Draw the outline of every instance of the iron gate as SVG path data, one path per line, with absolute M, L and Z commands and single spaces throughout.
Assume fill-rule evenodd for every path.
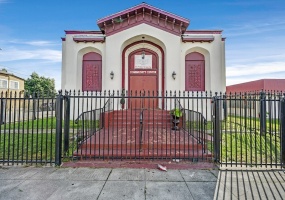
M 268 93 L 263 92 L 259 93 L 245 93 L 224 95 L 214 98 L 214 111 L 213 111 L 215 158 L 217 162 L 221 164 L 221 166 L 261 167 L 263 166 L 268 167 L 284 167 L 285 134 L 284 129 L 285 126 L 284 121 L 285 112 L 284 96 L 280 93 Z

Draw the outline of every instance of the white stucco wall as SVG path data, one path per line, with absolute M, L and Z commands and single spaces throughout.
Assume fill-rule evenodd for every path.
M 182 65 L 179 75 L 181 75 L 180 80 L 181 81 L 180 86 L 180 90 L 185 90 L 185 56 L 189 53 L 193 52 L 197 52 L 203 54 L 205 58 L 205 90 L 207 91 L 218 92 L 225 91 L 226 87 L 225 80 L 225 72 L 224 68 L 225 68 L 223 47 L 224 47 L 224 43 L 221 39 L 221 34 L 213 34 L 215 40 L 211 43 L 207 42 L 199 43 L 201 42 L 187 43 L 182 43 L 181 57 Z
M 64 45 L 62 46 L 65 46 L 62 56 L 63 56 L 62 63 L 62 89 L 65 90 L 82 90 L 82 65 L 83 55 L 90 52 L 94 52 L 99 53 L 102 57 L 102 74 L 105 74 L 105 67 L 104 69 L 105 61 L 105 53 L 104 55 L 105 49 L 105 43 L 95 42 L 97 43 L 86 42 L 88 43 L 81 42 L 77 43 L 73 41 L 73 36 L 75 35 L 66 35 L 66 40 Z M 104 75 L 103 77 L 103 82 L 104 80 Z
M 124 48 L 128 45 L 134 42 L 143 40 L 142 37 L 145 37 L 144 40 L 152 42 L 160 46 L 164 50 L 165 56 L 164 64 L 165 70 L 164 78 L 165 84 L 165 88 L 170 89 L 174 89 L 176 83 L 171 77 L 173 70 L 175 70 L 176 63 L 180 61 L 179 55 L 180 43 L 181 38 L 175 35 L 145 24 L 142 24 L 123 31 L 111 36 L 106 37 L 106 49 L 108 53 L 106 55 L 106 67 L 109 71 L 113 70 L 118 75 L 113 81 L 106 84 L 106 89 L 112 89 L 115 85 L 115 89 L 121 89 L 122 75 L 121 77 L 122 66 L 122 53 Z M 146 48 L 152 49 L 151 45 L 145 44 L 137 45 L 137 47 L 131 50 L 135 50 L 143 47 Z M 129 71 L 125 70 L 125 77 L 128 78 L 128 72 Z M 127 59 L 128 54 L 132 52 L 127 52 L 124 59 Z M 159 82 L 159 88 L 161 88 L 161 79 Z
M 134 27 L 127 29 L 105 38 L 105 42 L 87 43 L 81 42 L 77 43 L 73 41 L 73 34 L 67 34 L 66 39 L 63 43 L 62 50 L 62 90 L 82 90 L 82 61 L 83 55 L 89 52 L 96 52 L 102 55 L 102 90 L 122 90 L 122 52 L 126 46 L 137 41 L 142 41 L 143 36 L 145 41 L 150 41 L 158 45 L 163 49 L 165 57 L 164 62 L 164 76 L 161 71 L 162 66 L 161 53 L 158 48 L 147 44 L 143 44 L 136 45 L 126 51 L 125 60 L 131 51 L 144 47 L 158 52 L 160 62 L 159 63 L 160 68 L 159 85 L 160 90 L 163 77 L 165 90 L 185 90 L 185 55 L 191 52 L 198 52 L 204 55 L 205 59 L 205 90 L 215 92 L 224 92 L 226 88 L 225 75 L 225 46 L 220 34 L 212 34 L 214 41 L 210 43 L 206 42 L 182 42 L 181 37 L 162 30 L 146 24 L 141 24 Z M 125 85 L 127 90 L 128 82 L 128 62 L 125 62 L 126 66 L 124 73 L 125 73 L 126 82 Z M 174 70 L 178 77 L 174 80 L 171 75 Z M 113 80 L 110 79 L 110 73 L 112 70 L 115 74 Z

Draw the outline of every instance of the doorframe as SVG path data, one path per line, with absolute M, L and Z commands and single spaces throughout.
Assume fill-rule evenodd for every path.
M 158 45 L 150 41 L 149 41 L 143 40 L 145 41 L 137 41 L 130 44 L 125 47 L 122 52 L 122 90 L 124 90 L 126 89 L 125 82 L 126 77 L 125 76 L 125 64 L 126 66 L 125 59 L 125 55 L 127 50 L 131 47 L 138 44 L 142 43 L 146 43 L 152 45 L 156 47 L 160 50 L 161 54 L 161 88 L 162 92 L 161 90 L 162 95 L 164 95 L 165 89 L 164 83 L 165 81 L 165 57 L 164 52 L 161 46 Z M 164 107 L 164 100 L 162 103 L 162 107 Z M 158 76 L 158 82 L 159 80 L 159 74 Z M 158 70 L 158 75 L 159 73 L 159 68 Z M 159 56 L 158 59 L 160 59 Z M 129 63 L 129 58 L 128 61 Z M 158 61 L 159 63 L 159 60 Z M 159 85 L 159 82 L 158 83 Z
M 156 91 L 155 91 L 156 93 L 159 89 L 159 58 L 158 54 L 153 51 L 149 49 L 144 48 L 145 53 L 146 52 L 150 52 L 152 55 L 156 56 L 156 73 L 155 75 L 151 74 L 135 74 L 131 76 L 156 76 Z M 128 84 L 128 92 L 130 89 L 130 79 L 131 75 L 130 70 L 131 72 L 130 66 L 131 60 L 131 56 L 136 54 L 137 52 L 141 52 L 143 48 L 139 48 L 141 49 L 137 49 L 132 52 L 128 55 L 128 81 L 129 79 Z M 140 71 L 152 71 L 154 70 L 143 69 Z

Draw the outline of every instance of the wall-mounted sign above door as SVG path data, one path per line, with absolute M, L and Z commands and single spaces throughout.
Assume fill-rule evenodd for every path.
M 140 55 L 135 55 L 135 64 L 134 68 L 137 69 L 152 69 L 152 55 L 144 55 L 143 57 Z

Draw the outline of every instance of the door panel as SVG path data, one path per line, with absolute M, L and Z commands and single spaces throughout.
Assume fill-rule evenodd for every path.
M 134 76 L 130 76 L 130 87 L 129 94 L 133 96 L 138 96 L 142 98 L 131 98 L 129 102 L 130 102 L 130 106 L 133 108 L 157 108 L 157 98 L 147 98 L 149 97 L 156 96 L 157 90 L 157 76 L 150 76 L 136 75 L 132 75 Z

